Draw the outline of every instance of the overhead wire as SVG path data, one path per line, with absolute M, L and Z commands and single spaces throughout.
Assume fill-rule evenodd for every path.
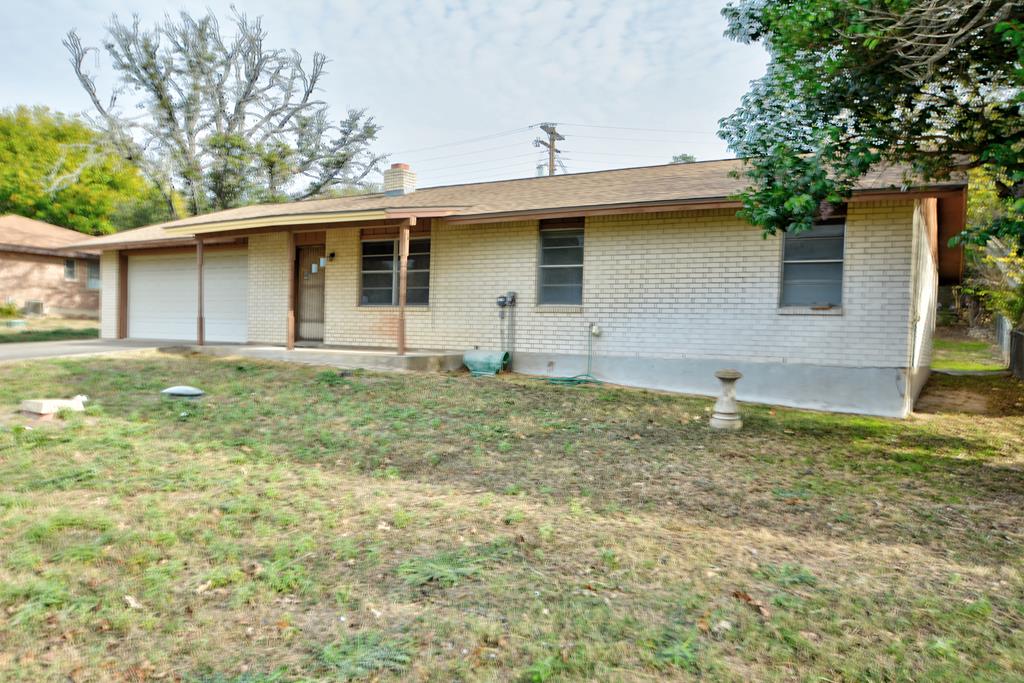
M 561 122 L 556 125 L 564 126 L 619 130 L 628 130 L 648 132 L 656 132 L 679 133 L 690 134 L 713 135 L 717 135 L 718 132 L 677 129 L 653 128 L 614 126 Z
M 481 136 L 423 147 L 392 152 L 391 155 L 404 154 L 410 154 L 416 152 L 442 148 L 444 147 L 457 146 L 471 143 L 505 136 L 529 130 L 538 126 L 540 124 L 532 124 L 530 125 L 508 130 Z
M 501 162 L 510 162 L 532 156 L 534 152 L 496 158 L 486 158 L 460 163 L 431 167 L 428 162 L 463 158 L 486 154 L 490 152 L 518 147 L 521 143 L 511 143 L 452 153 L 444 153 L 416 160 L 417 171 L 431 179 L 443 179 L 463 175 L 463 171 L 446 172 L 455 169 L 473 169 L 470 173 L 483 175 L 504 170 L 515 165 Z M 584 170 L 605 170 L 588 168 L 596 165 L 605 166 L 614 162 L 603 163 L 600 159 L 593 159 L 588 157 L 609 157 L 641 159 L 664 159 L 663 155 L 609 152 L 570 151 L 566 149 L 560 157 L 560 161 L 584 165 Z M 539 127 L 540 123 L 529 125 L 465 139 L 395 152 L 391 156 L 402 155 L 467 145 L 526 132 Z M 588 139 L 635 143 L 655 143 L 665 145 L 713 145 L 711 140 L 681 140 L 570 133 L 571 139 Z M 562 122 L 556 126 L 661 133 L 679 133 L 697 135 L 716 135 L 712 132 L 682 129 L 616 126 Z M 546 163 L 546 159 L 538 158 L 536 164 Z M 533 175 L 524 173 L 515 177 L 533 177 Z M 427 167 L 419 167 L 418 163 L 428 163 Z M 486 164 L 487 168 L 475 168 Z

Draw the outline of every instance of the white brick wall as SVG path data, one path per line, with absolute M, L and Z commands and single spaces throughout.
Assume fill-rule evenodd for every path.
M 100 305 L 101 338 L 108 339 L 117 339 L 118 325 L 119 270 L 119 251 L 103 251 L 100 258 L 101 280 Z
M 536 221 L 454 226 L 435 221 L 432 234 L 431 305 L 427 309 L 407 308 L 407 329 L 410 348 L 457 349 L 498 346 L 498 318 L 494 298 L 510 289 L 518 292 L 516 350 L 549 353 L 586 353 L 588 323 L 597 322 L 604 332 L 594 343 L 597 356 L 736 359 L 862 367 L 906 367 L 908 359 L 914 203 L 907 200 L 851 205 L 848 218 L 842 315 L 788 315 L 779 313 L 780 238 L 762 239 L 759 231 L 737 219 L 732 211 L 704 211 L 588 218 L 586 225 L 583 307 L 546 308 L 535 305 L 539 229 Z M 338 255 L 326 274 L 326 343 L 341 345 L 394 346 L 395 309 L 358 307 L 359 237 L 356 227 L 327 231 L 327 251 Z M 283 269 L 256 266 L 257 259 L 278 259 L 266 235 L 250 241 L 250 310 L 264 322 L 251 323 L 250 339 L 273 341 L 266 332 L 254 336 L 256 328 L 269 329 L 272 314 L 285 318 L 279 304 L 253 300 L 252 287 L 275 288 L 269 274 Z M 286 289 L 273 300 L 286 302 Z
M 288 300 L 293 270 L 293 260 L 287 249 L 288 239 L 286 232 L 251 235 L 248 240 L 248 313 L 249 317 L 248 338 L 249 342 L 282 345 L 287 344 L 287 322 Z
M 931 203 L 932 217 L 934 218 L 934 200 L 925 200 L 918 203 L 914 213 L 913 230 L 913 290 L 915 298 L 911 312 L 911 323 L 908 333 L 908 348 L 910 356 L 911 388 L 907 398 L 911 401 L 917 398 L 929 378 L 933 349 L 933 339 L 937 315 L 938 293 L 938 272 L 932 249 L 931 234 L 932 228 L 926 218 L 926 204 Z M 938 239 L 937 230 L 934 239 Z
M 934 260 L 929 236 L 930 228 L 925 217 L 924 203 L 920 203 L 914 212 L 914 272 L 916 299 L 913 312 L 916 318 L 913 324 L 913 333 L 910 341 L 914 342 L 912 364 L 915 369 L 930 367 L 932 358 L 932 340 L 936 323 L 938 288 L 938 276 L 937 265 Z

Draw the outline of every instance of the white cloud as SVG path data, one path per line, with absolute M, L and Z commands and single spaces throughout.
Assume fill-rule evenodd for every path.
M 722 36 L 723 25 L 717 0 L 614 0 L 507 0 L 499 3 L 476 0 L 424 0 L 416 3 L 397 0 L 308 0 L 297 2 L 252 0 L 243 4 L 247 13 L 263 15 L 270 44 L 297 48 L 306 56 L 319 49 L 332 59 L 322 95 L 340 112 L 347 107 L 367 107 L 385 127 L 380 140 L 381 151 L 419 148 L 548 120 L 622 126 L 704 131 L 700 134 L 668 134 L 565 127 L 571 170 L 663 162 L 682 150 L 706 159 L 728 154 L 714 135 L 717 119 L 733 110 L 749 80 L 761 74 L 766 58 L 758 48 L 731 43 Z M 115 11 L 124 17 L 138 10 L 147 22 L 160 18 L 162 10 L 127 0 L 91 0 L 65 3 L 54 0 L 8 0 L 0 36 L 8 59 L 0 89 L 0 105 L 45 104 L 63 111 L 83 111 L 89 104 L 72 76 L 60 40 L 65 31 L 75 26 L 87 42 L 98 44 L 107 18 Z M 479 144 L 405 155 L 409 162 L 503 144 L 520 143 L 520 147 L 418 164 L 422 181 L 452 182 L 516 172 L 528 174 L 533 166 L 532 132 Z M 180 5 L 195 13 L 211 7 L 224 19 L 228 12 L 228 0 L 188 0 Z M 504 168 L 502 157 L 524 154 Z M 474 166 L 450 168 L 460 162 L 486 161 Z M 112 76 L 108 65 L 100 75 Z M 605 139 L 624 136 L 634 141 Z

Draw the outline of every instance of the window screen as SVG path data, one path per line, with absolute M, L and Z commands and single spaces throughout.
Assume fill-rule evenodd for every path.
M 542 304 L 567 305 L 582 305 L 584 232 L 582 228 L 575 229 L 542 229 L 541 233 L 538 302 Z
M 843 261 L 844 253 L 845 207 L 841 207 L 826 219 L 818 221 L 811 230 L 795 234 L 785 233 L 783 244 L 783 267 L 781 305 L 804 307 L 839 307 L 842 303 Z
M 64 264 L 64 276 L 66 280 L 77 280 L 77 274 L 76 261 L 73 259 L 65 259 Z
M 89 261 L 87 264 L 87 287 L 90 289 L 97 290 L 101 288 L 100 271 L 100 265 L 98 261 Z
M 397 305 L 399 296 L 400 247 L 397 239 L 381 241 L 363 241 L 362 246 L 361 305 Z M 430 239 L 410 239 L 407 272 L 407 305 L 428 305 L 429 298 Z

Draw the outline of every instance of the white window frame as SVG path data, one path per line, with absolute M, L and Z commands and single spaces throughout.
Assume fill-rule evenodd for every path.
M 77 260 L 72 258 L 66 258 L 64 261 L 64 277 L 65 281 L 74 282 L 78 280 Z M 70 267 L 70 277 L 69 274 L 69 265 Z
M 582 306 L 585 281 L 585 269 L 586 241 L 585 226 L 581 227 L 567 227 L 543 228 L 539 229 L 538 250 L 537 295 L 537 306 L 564 306 L 577 307 Z M 580 301 L 576 303 L 545 302 L 542 298 L 544 291 L 543 278 L 542 276 L 544 269 L 555 269 L 579 268 L 581 274 L 580 281 Z M 559 233 L 579 233 L 582 238 L 582 248 L 583 254 L 579 265 L 555 264 L 544 265 L 544 236 Z
M 400 270 L 400 239 L 396 238 L 375 239 L 371 238 L 360 240 L 360 261 L 359 306 L 364 307 L 393 307 L 398 305 Z M 391 304 L 369 303 L 363 303 L 364 275 L 369 274 L 381 274 L 390 272 L 386 270 L 363 270 L 363 244 L 367 243 L 391 243 L 393 264 L 391 271 L 392 277 L 392 300 Z M 432 256 L 432 244 L 429 236 L 425 237 L 410 237 L 410 256 L 416 254 Z M 430 268 L 407 269 L 407 274 L 420 273 L 428 273 L 427 298 L 427 303 L 406 303 L 407 306 L 423 308 L 429 306 L 430 298 Z M 411 250 L 413 241 L 426 241 L 430 245 L 427 252 L 415 252 Z
M 841 241 L 842 245 L 842 257 L 838 259 L 818 259 L 808 260 L 786 259 L 786 239 L 817 239 L 804 237 L 791 237 L 788 232 L 783 233 L 780 248 L 780 263 L 778 304 L 779 310 L 783 312 L 792 311 L 802 311 L 832 313 L 841 313 L 845 300 L 845 281 L 846 275 L 845 258 L 847 251 L 847 237 L 848 215 L 844 206 Z M 825 305 L 792 304 L 784 304 L 785 294 L 785 265 L 790 264 L 819 264 L 840 263 L 839 295 L 840 299 L 838 303 Z

